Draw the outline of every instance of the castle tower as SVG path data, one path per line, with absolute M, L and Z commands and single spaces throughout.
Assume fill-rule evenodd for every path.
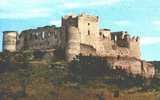
M 65 44 L 66 45 L 66 55 L 69 53 L 69 50 L 68 49 L 70 49 L 71 51 L 74 50 L 74 52 L 70 52 L 70 53 L 73 53 L 73 55 L 78 54 L 80 52 L 80 44 L 86 44 L 86 45 L 90 45 L 94 47 L 96 46 L 96 43 L 95 43 L 99 35 L 99 27 L 98 27 L 98 24 L 99 24 L 99 19 L 98 16 L 91 16 L 91 15 L 81 14 L 77 16 L 77 15 L 67 15 L 67 16 L 65 16 L 62 18 L 62 32 L 65 36 L 64 36 L 65 37 L 65 41 L 67 42 Z M 75 53 L 75 50 L 77 50 L 76 52 L 78 53 Z M 72 48 L 72 50 L 70 48 Z M 70 56 L 71 54 L 69 54 Z M 71 58 L 73 58 L 72 56 Z M 77 48 L 77 49 L 74 49 Z M 68 59 L 68 56 L 67 59 Z
M 92 45 L 95 49 L 97 45 L 96 44 L 97 39 L 99 36 L 99 17 L 97 16 L 88 15 L 84 13 L 83 13 L 79 15 L 78 18 L 78 28 L 81 35 L 81 43 L 83 44 Z
M 96 43 L 95 43 L 97 39 L 99 36 L 99 17 L 97 16 L 88 15 L 83 13 L 77 16 L 78 15 L 68 15 L 63 17 L 62 22 L 62 29 L 66 34 L 67 26 L 72 25 L 76 27 L 77 28 L 78 28 L 80 35 L 81 39 L 81 43 L 84 44 L 91 45 L 95 47 L 96 45 Z
M 77 16 L 71 15 L 67 16 L 64 16 L 62 19 L 62 32 L 65 38 L 64 44 L 65 46 L 65 59 L 69 62 L 73 60 L 76 56 L 77 55 L 79 55 L 80 51 L 80 35 L 79 31 L 77 27 Z
M 78 30 L 79 29 L 73 26 L 69 26 L 68 29 L 67 35 L 67 39 L 66 43 L 67 43 L 65 50 L 66 56 L 66 60 L 69 62 L 73 60 L 76 56 L 77 55 L 81 54 L 80 53 L 80 35 Z
M 140 47 L 140 41 L 139 37 L 132 37 L 129 42 L 129 46 L 131 57 L 136 57 L 134 58 L 140 59 L 141 58 Z
M 4 31 L 3 34 L 3 51 L 15 52 L 16 50 L 16 46 L 17 36 L 17 32 L 13 31 Z

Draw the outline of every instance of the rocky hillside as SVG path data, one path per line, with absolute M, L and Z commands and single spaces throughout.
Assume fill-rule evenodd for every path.
M 83 63 L 76 60 L 69 64 L 61 59 L 47 59 L 42 57 L 38 60 L 32 52 L 23 52 L 21 53 L 9 54 L 11 53 L 0 54 L 0 94 L 0 100 L 98 100 L 102 97 L 111 100 L 159 100 L 160 96 L 158 79 L 150 80 L 146 80 L 138 76 L 129 75 L 122 71 L 121 70 L 117 71 L 110 69 L 110 65 L 106 62 L 106 63 L 101 62 L 102 60 L 98 58 L 89 58 L 84 58 L 85 62 L 88 59 L 87 63 Z
M 160 69 L 160 61 L 150 61 L 150 63 L 154 64 L 154 66 L 158 69 Z

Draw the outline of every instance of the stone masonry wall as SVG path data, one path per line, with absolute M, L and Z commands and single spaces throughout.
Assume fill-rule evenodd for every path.
M 130 52 L 130 56 L 135 57 L 139 59 L 140 59 L 141 56 L 140 51 L 140 42 L 139 37 L 135 37 L 131 38 L 129 42 L 130 46 L 129 45 Z
M 120 68 L 125 70 L 130 73 L 137 74 L 143 74 L 143 76 L 148 77 L 152 76 L 155 74 L 155 70 L 153 66 L 151 64 L 143 62 L 140 59 L 140 49 L 139 38 L 137 37 L 132 37 L 125 31 L 116 32 L 112 32 L 108 29 L 99 29 L 99 18 L 98 16 L 94 16 L 83 14 L 79 14 L 81 15 L 69 15 L 62 17 L 62 27 L 49 26 L 41 27 L 40 27 L 36 29 L 31 29 L 22 31 L 20 35 L 17 37 L 17 41 L 14 47 L 16 47 L 17 51 L 22 50 L 29 50 L 27 49 L 38 50 L 57 49 L 57 50 L 61 48 L 65 51 L 65 57 L 68 62 L 72 61 L 76 56 L 80 54 L 85 55 L 90 55 L 104 57 L 108 57 L 115 58 L 111 60 L 111 62 L 115 68 Z M 123 59 L 126 58 L 128 59 Z
M 99 34 L 99 18 L 96 16 L 92 16 L 84 14 L 80 14 L 82 15 L 78 16 L 78 28 L 81 35 L 81 43 L 89 45 L 93 45 L 91 46 L 95 47 L 95 44 L 97 43 L 95 43 Z
M 26 30 L 21 33 L 19 37 L 19 39 L 17 43 L 18 47 L 18 49 L 40 49 L 44 50 L 42 49 L 58 48 L 63 47 L 62 45 L 62 41 L 64 41 L 60 38 L 63 38 L 61 33 L 61 29 L 59 28 L 54 27 L 56 26 L 45 26 L 47 27 L 42 27 L 35 29 Z

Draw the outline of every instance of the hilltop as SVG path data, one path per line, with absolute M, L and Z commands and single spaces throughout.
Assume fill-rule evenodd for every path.
M 98 16 L 81 13 L 83 14 L 75 15 L 66 15 L 62 17 L 61 23 L 62 23 L 60 27 L 56 27 L 55 25 L 50 26 L 38 27 L 34 29 L 26 29 L 19 33 L 15 31 L 4 31 L 3 34 L 3 52 L 7 51 L 12 52 L 23 52 L 29 50 L 31 50 L 36 51 L 34 50 L 45 51 L 40 54 L 44 55 L 42 54 L 47 51 L 54 50 L 59 52 L 63 55 L 59 55 L 59 58 L 63 56 L 63 60 L 70 62 L 74 59 L 79 55 L 94 57 L 98 57 L 106 60 L 102 60 L 110 63 L 113 69 L 118 69 L 116 70 L 122 69 L 129 74 L 139 75 L 146 78 L 153 78 L 155 75 L 155 66 L 152 64 L 145 61 L 141 59 L 140 44 L 140 39 L 138 36 L 134 36 L 126 31 L 121 31 L 115 32 L 110 29 L 106 28 L 102 29 L 99 26 L 99 24 L 100 20 Z M 54 53 L 50 52 L 48 56 L 53 57 L 55 57 Z M 47 56 L 46 59 L 50 59 Z

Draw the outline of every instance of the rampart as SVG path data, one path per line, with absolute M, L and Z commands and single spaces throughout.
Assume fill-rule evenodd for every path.
M 67 15 L 63 17 L 62 18 L 62 26 L 60 27 L 52 26 L 38 27 L 37 29 L 33 29 L 25 30 L 20 33 L 21 34 L 16 36 L 18 37 L 13 39 L 16 41 L 16 42 L 12 48 L 7 48 L 8 51 L 13 51 L 26 50 L 30 49 L 32 50 L 36 50 L 59 49 L 63 49 L 65 55 L 65 59 L 69 62 L 73 60 L 76 56 L 80 54 L 84 55 L 88 55 L 104 57 L 123 58 L 130 58 L 130 60 L 120 60 L 115 61 L 113 65 L 116 66 L 123 66 L 122 69 L 125 69 L 134 73 L 134 74 L 142 72 L 143 69 L 145 72 L 154 73 L 154 69 L 151 64 L 145 63 L 144 64 L 139 61 L 141 59 L 140 46 L 140 39 L 139 37 L 131 36 L 128 32 L 124 31 L 117 32 L 113 32 L 109 29 L 105 28 L 106 29 L 100 29 L 99 26 L 99 17 L 85 14 L 81 14 L 79 15 Z M 12 42 L 13 38 L 8 38 L 5 34 L 4 36 L 4 40 L 11 40 Z M 4 41 L 4 47 L 9 46 L 10 45 L 6 45 L 6 41 Z M 144 68 L 142 68 L 142 65 L 147 66 Z M 152 70 L 147 70 L 147 68 L 151 69 Z M 16 47 L 16 50 L 12 49 Z M 137 59 L 135 60 L 131 60 L 132 59 Z M 132 66 L 131 68 L 130 70 L 130 66 Z M 127 63 L 126 65 L 124 64 Z M 149 74 L 145 75 L 146 76 Z
M 61 28 L 58 28 L 54 26 L 46 26 L 44 27 L 39 27 L 36 29 L 31 29 L 22 31 L 18 38 L 17 45 L 17 50 L 24 50 L 29 49 L 36 50 L 43 49 L 41 50 L 45 49 L 60 48 L 64 48 L 64 45 L 62 45 L 63 37 L 61 33 Z

